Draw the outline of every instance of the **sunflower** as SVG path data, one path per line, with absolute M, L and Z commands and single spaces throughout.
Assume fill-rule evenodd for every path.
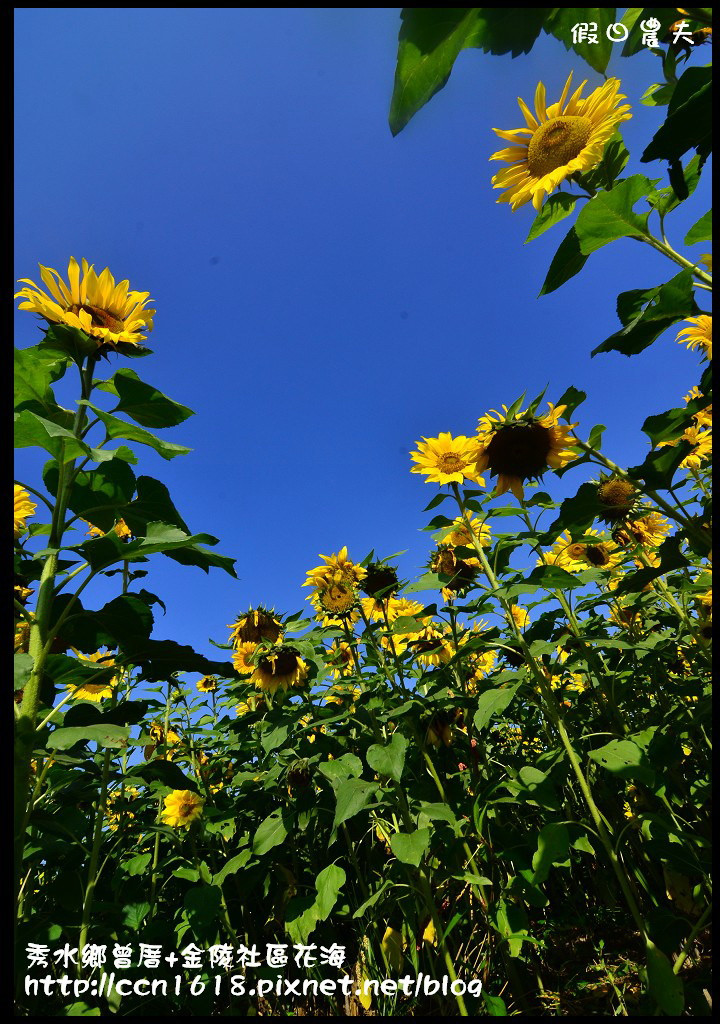
M 60 276 L 56 270 L 40 265 L 41 277 L 50 294 L 38 287 L 32 280 L 22 278 L 20 282 L 29 285 L 14 296 L 23 299 L 18 308 L 37 313 L 50 323 L 64 324 L 82 331 L 97 340 L 98 346 L 105 344 L 114 345 L 119 342 L 138 344 L 146 339 L 141 330 L 152 330 L 155 310 L 146 307 L 151 298 L 148 292 L 130 291 L 128 279 L 117 284 L 107 267 L 98 277 L 93 267 L 82 259 L 82 279 L 77 261 L 71 257 L 68 267 L 68 285 Z
M 430 623 L 408 642 L 408 646 L 420 666 L 433 667 L 448 663 L 453 656 L 452 634 L 445 633 L 434 624 Z
M 679 439 L 659 441 L 657 447 L 676 446 L 679 440 L 688 441 L 693 447 L 692 451 L 679 463 L 680 468 L 699 470 L 704 462 L 710 459 L 712 452 L 712 432 L 711 428 L 702 429 L 698 424 L 686 429 Z
M 601 509 L 599 516 L 608 524 L 617 522 L 625 518 L 631 511 L 637 496 L 637 489 L 631 481 L 620 477 L 611 477 L 600 481 L 597 488 L 597 496 Z
M 624 546 L 628 546 L 632 541 L 646 547 L 657 547 L 666 537 L 672 528 L 668 520 L 656 512 L 651 512 L 646 515 L 631 521 L 627 521 L 621 528 L 613 533 L 613 537 L 616 541 Z
M 476 578 L 480 569 L 480 561 L 475 558 L 459 558 L 455 553 L 454 548 L 448 545 L 439 545 L 436 551 L 432 554 L 429 564 L 431 571 L 450 578 L 441 588 L 444 600 L 448 601 L 459 595 L 464 595 Z
M 255 669 L 255 665 L 252 659 L 254 654 L 258 650 L 259 645 L 251 641 L 245 641 L 236 644 L 234 648 L 232 657 L 233 665 L 239 675 L 250 675 Z
M 526 609 L 516 605 L 511 605 L 509 610 L 514 623 L 517 629 L 521 631 L 525 629 L 529 621 L 529 614 Z
M 84 681 L 78 684 L 68 683 L 67 686 L 73 698 L 78 699 L 83 699 L 98 703 L 103 699 L 112 695 L 114 689 L 118 682 L 117 676 L 113 676 L 109 680 L 104 676 L 101 682 Z M 81 662 L 96 664 L 100 663 L 103 668 L 115 667 L 114 658 L 106 653 L 96 652 L 90 655 L 83 655 L 73 648 L 74 652 Z
M 309 599 L 316 610 L 316 617 L 322 621 L 324 625 L 334 625 L 343 621 L 348 622 L 354 622 L 359 618 L 358 603 L 358 594 L 356 589 L 350 582 L 334 582 L 326 586 L 319 588 L 311 595 Z
M 279 690 L 286 691 L 292 687 L 301 687 L 305 685 L 305 680 L 308 673 L 308 667 L 295 647 L 287 645 L 279 645 L 271 648 L 261 655 L 250 681 L 255 685 L 256 689 L 274 694 Z
M 537 559 L 537 564 L 555 565 L 569 572 L 579 572 L 590 568 L 613 568 L 623 557 L 617 552 L 616 546 L 609 541 L 602 540 L 600 534 L 592 529 L 587 529 L 584 534 L 584 538 L 593 538 L 589 544 L 587 540 L 581 541 L 573 541 L 570 533 L 567 529 L 555 543 L 549 552 Z
M 387 649 L 394 650 L 396 654 L 401 654 L 407 649 L 408 645 L 429 622 L 428 617 L 419 617 L 424 608 L 423 603 L 403 598 L 390 600 L 388 608 L 388 620 L 391 625 L 401 618 L 414 618 L 415 622 L 404 626 L 401 632 L 394 632 L 390 635 L 381 636 L 381 645 Z
M 208 676 L 204 676 L 199 680 L 197 681 L 196 686 L 199 691 L 203 693 L 213 693 L 217 691 L 219 682 L 216 676 L 210 675 Z
M 119 518 L 109 532 L 105 531 L 95 526 L 88 521 L 84 520 L 90 528 L 86 534 L 93 537 L 104 537 L 106 533 L 113 532 L 122 540 L 128 540 L 132 539 L 132 533 L 122 518 Z
M 238 647 L 241 643 L 250 642 L 257 644 L 262 640 L 268 640 L 272 645 L 282 640 L 282 625 L 274 610 L 268 610 L 260 605 L 256 610 L 250 609 L 245 613 L 240 614 L 234 623 L 227 626 L 231 629 L 230 641 L 233 646 Z
M 442 432 L 435 438 L 424 438 L 417 444 L 418 450 L 410 453 L 412 460 L 418 464 L 411 468 L 411 472 L 425 475 L 427 483 L 449 484 L 455 482 L 461 484 L 467 479 L 484 486 L 484 480 L 477 475 L 475 464 L 479 454 L 477 440 L 461 435 L 454 437 L 448 432 Z
M 347 705 L 350 711 L 354 711 L 356 699 L 362 694 L 361 688 L 356 686 L 351 687 L 345 686 L 333 685 L 322 698 L 325 703 L 335 704 L 343 706 Z
M 627 97 L 619 93 L 620 81 L 612 77 L 585 98 L 580 98 L 586 81 L 568 98 L 573 73 L 568 78 L 559 101 L 546 107 L 545 85 L 539 82 L 535 94 L 535 117 L 523 100 L 517 99 L 527 127 L 509 131 L 493 129 L 499 137 L 511 143 L 510 147 L 494 153 L 489 159 L 509 163 L 491 179 L 493 187 L 507 189 L 497 202 L 509 202 L 513 212 L 531 200 L 536 211 L 540 211 L 545 195 L 553 191 L 565 180 L 589 170 L 601 162 L 605 145 L 621 122 L 631 117 L 629 105 L 620 106 L 620 101 Z
M 342 676 L 352 675 L 355 670 L 352 654 L 352 648 L 345 642 L 336 640 L 331 645 L 327 652 L 328 665 L 332 668 L 333 674 L 336 679 Z
M 192 790 L 173 790 L 164 800 L 165 808 L 161 815 L 163 823 L 175 827 L 186 827 L 199 817 L 202 813 L 205 800 Z
M 390 599 L 378 599 L 374 597 L 365 597 L 360 599 L 360 606 L 366 619 L 372 622 L 377 621 L 382 621 L 389 606 Z
M 708 360 L 712 362 L 712 316 L 708 315 L 698 315 L 700 316 L 687 318 L 687 322 L 692 325 L 679 332 L 677 339 L 678 343 L 687 345 L 690 350 L 699 349 Z
M 235 711 L 238 717 L 248 713 L 253 712 L 257 709 L 260 698 L 260 694 L 250 694 L 236 706 Z
M 131 820 L 135 817 L 134 813 L 123 807 L 119 810 L 115 810 L 118 800 L 125 800 L 137 798 L 141 793 L 136 787 L 130 786 L 125 786 L 120 789 L 108 794 L 105 809 L 105 816 L 108 820 L 107 823 L 110 830 L 115 832 L 123 821 Z
M 504 416 L 495 410 L 479 419 L 478 438 L 480 449 L 476 465 L 479 473 L 488 468 L 492 476 L 497 476 L 496 494 L 501 495 L 510 490 L 520 502 L 524 499 L 523 481 L 541 477 L 547 468 L 558 469 L 576 457 L 569 447 L 571 427 L 576 424 L 560 426 L 558 420 L 566 407 L 549 404 L 549 413 L 538 418 L 527 411 L 510 416 L 506 405 Z
M 442 539 L 442 543 L 454 547 L 473 547 L 475 539 L 483 547 L 488 547 L 490 543 L 490 527 L 475 517 L 471 517 L 467 520 L 461 516 L 454 520 L 451 527 L 447 527 L 448 531 Z
M 356 585 L 366 577 L 366 571 L 364 567 L 356 564 L 348 557 L 348 549 L 345 545 L 338 553 L 327 556 L 320 554 L 319 557 L 327 564 L 310 569 L 306 574 L 308 578 L 302 586 L 313 586 L 317 588 L 328 587 L 332 583 Z
M 14 642 L 14 653 L 28 653 L 31 627 L 31 622 L 24 619 L 20 619 L 15 623 Z
M 385 600 L 396 593 L 400 588 L 396 567 L 380 562 L 369 562 L 366 568 L 366 573 L 362 581 L 361 590 L 369 597 L 379 601 Z
M 26 528 L 26 519 L 34 514 L 37 507 L 36 503 L 32 502 L 28 492 L 18 484 L 14 484 L 14 538 L 19 538 Z
M 154 755 L 158 745 L 164 745 L 165 750 L 162 756 L 167 760 L 173 760 L 177 752 L 171 748 L 179 747 L 182 741 L 180 735 L 170 727 L 165 734 L 164 726 L 159 722 L 156 721 L 151 723 L 149 731 L 153 743 L 144 748 L 144 755 L 147 761 Z
M 712 427 L 712 405 L 708 404 L 698 412 L 693 415 L 693 418 L 698 425 L 702 427 Z M 697 386 L 694 386 L 684 398 L 687 405 L 690 401 L 704 398 L 704 397 Z

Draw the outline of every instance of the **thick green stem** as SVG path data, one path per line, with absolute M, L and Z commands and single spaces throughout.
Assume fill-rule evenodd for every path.
M 107 748 L 104 754 L 100 791 L 96 807 L 93 837 L 87 880 L 83 902 L 82 918 L 78 946 L 78 977 L 82 974 L 82 955 L 87 939 L 94 896 L 95 887 L 97 882 L 99 857 L 102 840 L 102 828 L 104 820 L 107 798 L 107 789 L 110 769 L 111 753 Z

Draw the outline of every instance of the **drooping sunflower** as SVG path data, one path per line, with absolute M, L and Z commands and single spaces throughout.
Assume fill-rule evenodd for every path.
M 111 696 L 118 682 L 117 676 L 113 676 L 109 680 L 105 675 L 100 682 L 94 682 L 87 680 L 77 684 L 68 683 L 67 687 L 74 699 L 83 699 L 98 703 L 103 699 Z M 96 652 L 89 655 L 84 655 L 73 649 L 78 658 L 81 662 L 99 664 L 104 668 L 115 667 L 114 658 L 106 653 Z
M 691 317 L 686 320 L 691 326 L 680 331 L 677 337 L 678 343 L 687 345 L 690 350 L 699 349 L 708 360 L 712 362 L 712 315 L 700 315 L 696 317 Z
M 202 813 L 205 800 L 192 790 L 173 790 L 164 800 L 164 809 L 161 816 L 164 823 L 173 827 L 186 827 L 199 817 Z
M 437 625 L 430 623 L 413 638 L 408 642 L 408 647 L 419 664 L 426 667 L 436 667 L 449 662 L 454 654 L 452 634 L 449 635 L 441 630 Z
M 14 538 L 19 538 L 26 529 L 26 521 L 28 517 L 33 516 L 38 505 L 30 500 L 29 492 L 17 484 L 14 484 Z
M 77 260 L 70 258 L 67 284 L 56 270 L 40 265 L 41 278 L 47 288 L 47 293 L 28 278 L 19 281 L 28 286 L 16 293 L 15 297 L 24 299 L 17 308 L 37 313 L 51 324 L 63 324 L 79 329 L 96 340 L 98 345 L 107 344 L 114 346 L 118 341 L 137 345 L 147 338 L 141 331 L 152 331 L 155 309 L 146 308 L 151 301 L 149 292 L 130 291 L 128 279 L 116 283 L 108 267 L 98 276 L 93 267 L 82 259 L 82 278 Z
M 366 573 L 362 581 L 361 590 L 369 597 L 379 601 L 385 600 L 396 593 L 400 588 L 396 567 L 380 562 L 369 562 L 366 568 Z
M 302 586 L 313 586 L 317 588 L 328 587 L 332 583 L 356 585 L 366 577 L 366 571 L 364 567 L 356 564 L 348 557 L 348 549 L 345 545 L 338 553 L 327 556 L 320 554 L 319 556 L 326 564 L 307 571 L 307 579 Z
M 510 147 L 494 153 L 489 159 L 509 163 L 491 179 L 493 187 L 507 189 L 496 202 L 509 202 L 513 212 L 531 200 L 536 211 L 540 210 L 545 196 L 575 174 L 586 172 L 600 163 L 605 145 L 621 122 L 631 117 L 629 105 L 620 105 L 625 96 L 619 93 L 620 81 L 612 77 L 585 98 L 580 98 L 586 81 L 568 97 L 572 80 L 570 73 L 558 103 L 546 107 L 546 91 L 543 82 L 538 83 L 534 98 L 535 112 L 534 116 L 520 97 L 518 102 L 527 127 L 510 131 L 492 129 L 499 137 L 511 143 Z
M 601 479 L 597 489 L 597 496 L 600 507 L 599 515 L 607 524 L 615 523 L 624 519 L 630 514 L 637 497 L 637 489 L 631 481 L 621 477 L 613 476 L 606 479 Z
M 123 519 L 119 518 L 111 529 L 107 533 L 113 532 L 122 540 L 128 540 L 132 539 L 132 533 Z M 87 531 L 87 535 L 94 537 L 102 537 L 106 535 L 106 532 L 90 523 L 89 521 L 83 520 L 91 528 Z
M 478 474 L 475 466 L 479 453 L 477 439 L 459 435 L 454 437 L 448 432 L 441 432 L 436 438 L 424 438 L 417 443 L 418 450 L 410 453 L 412 460 L 418 464 L 410 468 L 412 473 L 425 474 L 427 483 L 436 483 L 442 485 L 454 483 L 462 484 L 466 479 L 484 486 L 484 481 Z
M 279 689 L 285 692 L 292 687 L 303 688 L 308 672 L 308 666 L 302 658 L 296 648 L 289 645 L 278 645 L 269 649 L 259 657 L 257 666 L 250 680 L 257 689 L 274 695 Z
M 565 409 L 564 405 L 556 407 L 549 403 L 550 409 L 543 417 L 537 417 L 526 411 L 511 416 L 506 406 L 504 415 L 494 410 L 479 419 L 478 430 L 479 453 L 476 464 L 479 473 L 489 468 L 491 476 L 497 476 L 496 494 L 501 495 L 510 490 L 519 501 L 524 499 L 523 481 L 540 478 L 547 468 L 558 469 L 576 457 L 569 447 L 571 441 L 570 432 L 575 424 L 559 425 L 559 418 Z
M 280 642 L 282 638 L 282 624 L 273 611 L 260 606 L 256 609 L 251 608 L 245 613 L 241 613 L 233 624 L 227 624 L 232 631 L 230 637 L 230 641 L 236 648 L 242 643 L 250 642 L 257 644 L 262 640 L 267 640 L 272 644 Z
M 480 570 L 480 562 L 476 557 L 462 558 L 457 556 L 453 547 L 442 543 L 432 555 L 429 564 L 430 570 L 440 575 L 450 577 L 441 588 L 444 600 L 448 601 L 455 596 L 464 595 L 475 580 Z

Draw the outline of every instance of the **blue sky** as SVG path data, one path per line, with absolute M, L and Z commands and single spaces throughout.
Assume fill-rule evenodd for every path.
M 522 127 L 516 96 L 531 100 L 539 79 L 556 100 L 570 70 L 594 87 L 603 80 L 553 38 L 542 37 L 531 54 L 514 60 L 469 50 L 460 55 L 447 86 L 393 139 L 387 125 L 401 9 L 20 9 L 16 10 L 16 276 L 38 279 L 38 261 L 65 273 L 71 254 L 151 292 L 158 308 L 150 358 L 132 364 L 111 355 L 111 372 L 125 364 L 198 414 L 164 436 L 194 450 L 169 464 L 145 449 L 135 470 L 164 480 L 190 528 L 219 537 L 218 551 L 236 558 L 239 583 L 216 570 L 210 576 L 155 555 L 146 585 L 168 604 L 152 635 L 184 642 L 213 657 L 236 613 L 259 601 L 288 613 L 303 607 L 305 571 L 345 544 L 357 561 L 373 547 L 379 556 L 406 549 L 400 573 L 417 576 L 431 546 L 422 509 L 437 490 L 409 471 L 416 439 L 446 431 L 471 434 L 484 412 L 549 385 L 547 398 L 556 399 L 571 384 L 589 393 L 580 413 L 580 433 L 599 421 L 608 425 L 604 450 L 621 465 L 642 461 L 647 446 L 639 427 L 647 416 L 678 404 L 700 375 L 699 357 L 676 344 L 673 330 L 638 357 L 588 354 L 619 326 L 613 306 L 618 291 L 658 284 L 674 273 L 664 257 L 630 239 L 595 252 L 581 274 L 549 297 L 537 298 L 547 267 L 565 232 L 564 225 L 523 246 L 534 213 L 495 203 L 488 156 L 502 146 L 490 129 Z M 607 73 L 620 76 L 634 116 L 621 127 L 632 158 L 627 170 L 667 179 L 662 164 L 640 165 L 639 156 L 665 114 L 638 101 L 659 74 L 658 60 L 648 53 L 622 60 L 618 44 Z M 707 171 L 693 201 L 667 220 L 668 236 L 676 246 L 710 203 Z M 17 456 L 16 475 L 35 485 L 44 459 L 25 449 Z M 22 348 L 40 337 L 32 315 L 16 313 L 17 343 Z M 585 468 L 543 486 L 560 497 L 588 478 Z

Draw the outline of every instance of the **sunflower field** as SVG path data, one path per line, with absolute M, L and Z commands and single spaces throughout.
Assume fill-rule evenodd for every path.
M 19 308 L 40 318 L 43 339 L 15 350 L 15 442 L 43 453 L 42 477 L 15 480 L 14 854 L 16 1013 L 21 1016 L 710 1015 L 711 371 L 711 212 L 697 208 L 683 240 L 672 230 L 675 210 L 690 209 L 710 151 L 710 9 L 516 9 L 403 9 L 389 123 L 395 136 L 444 85 L 463 49 L 478 61 L 524 59 L 541 33 L 554 35 L 595 71 L 605 73 L 618 24 L 625 59 L 651 49 L 659 78 L 631 102 L 614 76 L 593 90 L 569 76 L 560 94 L 520 98 L 518 122 L 495 129 L 501 143 L 476 201 L 504 203 L 530 220 L 529 242 L 566 221 L 540 295 L 579 287 L 574 279 L 599 248 L 640 242 L 663 257 L 667 279 L 614 296 L 619 326 L 594 351 L 634 357 L 664 337 L 697 364 L 697 383 L 681 402 L 644 420 L 647 455 L 639 465 L 621 466 L 603 445 L 604 426 L 583 422 L 584 393 L 563 381 L 495 410 L 480 408 L 464 435 L 444 432 L 428 410 L 427 436 L 407 439 L 407 469 L 418 477 L 418 527 L 430 534 L 427 565 L 408 581 L 379 536 L 374 551 L 327 550 L 307 572 L 297 614 L 276 608 L 271 594 L 259 593 L 232 618 L 220 608 L 214 658 L 175 640 L 152 639 L 154 615 L 173 597 L 152 592 L 153 565 L 161 555 L 193 570 L 235 575 L 234 559 L 217 551 L 213 533 L 192 533 L 164 483 L 141 472 L 143 446 L 169 460 L 188 451 L 165 435 L 192 413 L 143 378 L 155 300 L 85 261 L 20 280 Z M 657 129 L 641 153 L 628 153 L 621 132 L 637 101 L 657 111 Z M 72 409 L 58 404 L 57 385 L 75 388 Z M 103 604 L 93 598 L 99 581 L 115 589 Z

